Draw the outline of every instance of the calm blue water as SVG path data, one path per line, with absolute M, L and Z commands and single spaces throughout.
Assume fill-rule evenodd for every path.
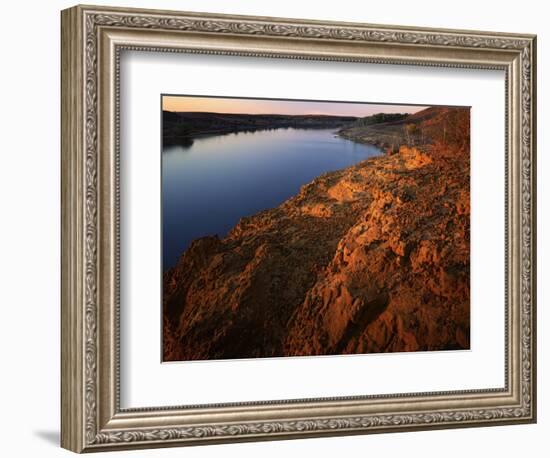
M 318 130 L 277 129 L 268 131 L 246 132 L 195 139 L 190 147 L 168 146 L 163 149 L 162 158 L 163 250 L 163 269 L 171 267 L 194 239 L 204 236 L 217 234 L 222 237 L 244 216 L 250 216 L 261 210 L 275 207 L 297 193 L 302 185 L 309 182 L 322 173 L 343 168 L 380 153 L 376 146 L 358 144 L 335 136 L 334 129 Z

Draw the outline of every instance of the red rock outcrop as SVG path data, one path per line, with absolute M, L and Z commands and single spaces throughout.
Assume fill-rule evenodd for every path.
M 469 243 L 470 216 L 469 195 L 469 111 L 464 109 L 431 109 L 428 115 L 414 114 L 419 125 L 430 134 L 430 143 L 417 146 L 402 145 L 397 153 L 373 158 L 346 169 L 322 175 L 303 187 L 298 194 L 278 207 L 241 220 L 225 238 L 207 237 L 196 240 L 182 256 L 176 266 L 164 274 L 164 360 L 212 359 L 456 349 L 469 349 L 470 294 Z

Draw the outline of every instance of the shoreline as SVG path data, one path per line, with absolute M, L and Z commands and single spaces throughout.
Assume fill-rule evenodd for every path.
M 382 157 L 386 154 L 384 150 L 378 146 L 373 144 L 361 143 L 343 136 L 339 135 L 339 129 L 331 128 L 319 128 L 311 130 L 330 130 L 330 133 L 326 133 L 332 138 L 335 138 L 356 143 L 360 145 L 372 146 L 378 150 L 377 154 L 363 158 L 352 164 L 343 167 L 325 171 L 321 173 L 309 181 L 301 184 L 300 189 L 306 186 L 310 186 L 314 182 L 320 178 L 335 173 L 340 173 L 363 162 L 377 158 Z M 205 234 L 190 241 L 186 249 L 179 254 L 178 259 L 188 250 L 192 243 L 203 238 L 216 237 L 224 239 L 239 222 L 238 220 L 228 231 L 222 234 L 214 233 Z M 253 213 L 246 215 L 240 217 L 242 218 L 253 218 L 260 213 L 271 210 L 285 204 L 286 202 L 295 198 L 299 194 L 300 190 L 290 195 L 283 201 L 273 207 L 263 208 Z M 225 133 L 219 134 L 200 133 L 196 138 L 207 138 L 211 136 L 229 135 Z M 177 263 L 162 268 L 162 272 L 165 273 L 174 268 Z M 275 128 L 268 130 L 288 129 L 286 128 Z M 309 130 L 312 128 L 307 128 L 303 130 Z
M 222 129 L 199 132 L 188 136 L 163 138 L 163 147 L 183 144 L 184 146 L 189 143 L 190 145 L 195 139 L 207 138 L 217 136 L 221 136 L 239 133 L 249 133 L 260 132 L 283 129 L 306 130 L 327 130 L 329 129 L 334 131 L 335 136 L 352 140 L 338 134 L 339 130 L 339 126 L 335 127 L 327 126 L 311 127 L 287 126 L 277 126 L 275 127 L 247 128 L 235 129 Z
M 308 129 L 341 128 L 346 125 L 350 125 L 359 118 L 351 116 L 302 115 L 255 115 L 199 112 L 174 112 L 162 111 L 162 131 L 163 145 L 169 144 L 188 143 L 203 134 L 212 134 L 217 135 L 240 132 L 266 130 L 280 128 Z

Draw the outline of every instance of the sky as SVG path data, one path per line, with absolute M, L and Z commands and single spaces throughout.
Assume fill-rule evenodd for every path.
M 299 101 L 254 99 L 182 96 L 163 95 L 162 100 L 162 107 L 164 111 L 194 112 L 240 113 L 253 114 L 286 114 L 290 115 L 309 114 L 339 115 L 364 117 L 377 113 L 414 113 L 428 107 L 427 106 L 409 105 L 373 104 L 365 103 Z

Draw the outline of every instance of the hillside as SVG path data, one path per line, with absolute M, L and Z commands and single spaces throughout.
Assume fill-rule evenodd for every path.
M 366 126 L 359 120 L 340 129 L 338 133 L 342 137 L 362 143 L 374 144 L 387 149 L 389 153 L 397 152 L 400 145 L 416 146 L 424 149 L 437 142 L 445 144 L 457 145 L 462 148 L 469 148 L 469 120 L 468 109 L 464 108 L 440 107 L 431 107 L 406 117 L 389 122 L 375 123 Z
M 463 109 L 431 108 L 398 122 L 353 128 L 352 134 L 359 141 L 373 137 L 375 126 L 379 145 L 385 143 L 384 135 L 394 137 L 407 125 L 416 124 L 414 143 L 403 137 L 390 154 L 370 159 L 349 168 L 323 175 L 303 187 L 298 194 L 278 207 L 241 220 L 225 238 L 205 237 L 194 241 L 175 267 L 164 273 L 164 361 L 427 350 L 469 349 L 470 294 L 469 289 L 469 232 L 470 228 L 469 161 L 469 110 Z

